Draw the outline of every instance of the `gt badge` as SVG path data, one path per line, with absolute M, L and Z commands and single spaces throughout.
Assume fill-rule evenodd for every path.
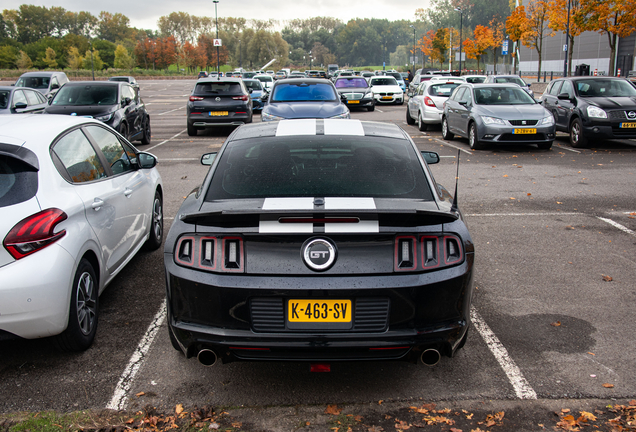
M 335 262 L 337 253 L 334 245 L 328 240 L 320 238 L 315 238 L 307 241 L 303 246 L 301 252 L 303 261 L 311 270 L 318 271 L 324 271 L 330 268 Z

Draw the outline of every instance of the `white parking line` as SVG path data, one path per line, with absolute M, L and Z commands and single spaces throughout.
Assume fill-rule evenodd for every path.
M 185 106 L 183 106 L 178 108 L 177 108 L 169 111 L 158 114 L 157 115 L 159 116 L 167 114 L 175 111 L 180 110 L 185 108 Z
M 519 399 L 537 399 L 536 393 L 524 377 L 520 370 L 514 362 L 503 345 L 481 317 L 473 306 L 471 309 L 471 319 L 473 324 L 504 371 L 514 389 L 516 394 Z
M 610 219 L 601 217 L 597 218 L 613 226 L 626 233 L 636 236 L 636 232 L 635 232 L 624 226 Z
M 582 151 L 575 150 L 567 147 L 563 147 L 563 146 L 557 144 L 556 147 L 560 147 L 558 148 L 566 150 L 580 154 L 581 152 Z
M 147 354 L 167 314 L 166 300 L 164 300 L 160 308 L 131 357 L 117 385 L 112 398 L 106 409 L 119 410 L 126 408 L 127 402 L 127 394 L 130 389 L 134 379 L 144 361 Z
M 172 137 L 166 140 L 165 140 L 158 144 L 154 146 L 144 150 L 145 151 L 149 151 L 162 145 L 170 141 L 184 133 L 188 129 L 185 129 L 180 132 Z
M 440 140 L 436 138 L 432 138 L 432 140 L 442 144 L 445 145 L 449 146 L 470 155 L 473 155 L 473 153 L 462 148 L 454 145 L 442 140 Z

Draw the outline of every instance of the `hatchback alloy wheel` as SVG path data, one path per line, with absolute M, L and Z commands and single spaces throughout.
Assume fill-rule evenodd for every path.
M 80 329 L 84 335 L 89 335 L 92 331 L 95 324 L 95 320 L 97 313 L 97 305 L 94 296 L 95 285 L 92 276 L 89 272 L 86 271 L 81 274 L 76 288 L 77 290 L 77 304 L 76 304 L 78 324 Z

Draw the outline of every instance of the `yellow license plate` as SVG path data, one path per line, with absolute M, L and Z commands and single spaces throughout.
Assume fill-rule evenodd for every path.
M 534 128 L 525 128 L 523 129 L 513 129 L 513 134 L 536 134 L 537 132 L 538 131 Z
M 621 123 L 620 126 L 622 128 L 636 128 L 636 123 Z
M 386 100 L 389 100 L 393 98 L 390 96 L 385 96 L 380 99 Z
M 347 102 L 350 104 L 358 104 L 361 102 L 358 100 L 348 100 Z
M 352 321 L 352 304 L 351 300 L 306 300 L 290 299 L 288 302 L 288 309 L 287 313 L 289 322 L 304 323 L 347 323 Z
M 227 116 L 229 114 L 228 111 L 212 111 L 208 113 L 210 114 L 208 115 L 213 116 Z

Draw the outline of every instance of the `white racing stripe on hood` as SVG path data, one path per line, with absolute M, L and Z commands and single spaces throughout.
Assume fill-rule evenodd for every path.
M 372 210 L 376 209 L 375 203 L 373 198 L 367 197 L 325 197 L 325 210 Z
M 344 135 L 365 136 L 364 130 L 362 125 L 359 120 L 351 120 L 341 121 L 344 119 L 324 119 L 324 135 Z
M 276 130 L 276 136 L 312 135 L 316 135 L 316 119 L 297 119 L 293 120 L 280 120 Z
M 296 198 L 265 198 L 262 209 L 265 210 L 314 210 L 314 197 L 298 197 Z

